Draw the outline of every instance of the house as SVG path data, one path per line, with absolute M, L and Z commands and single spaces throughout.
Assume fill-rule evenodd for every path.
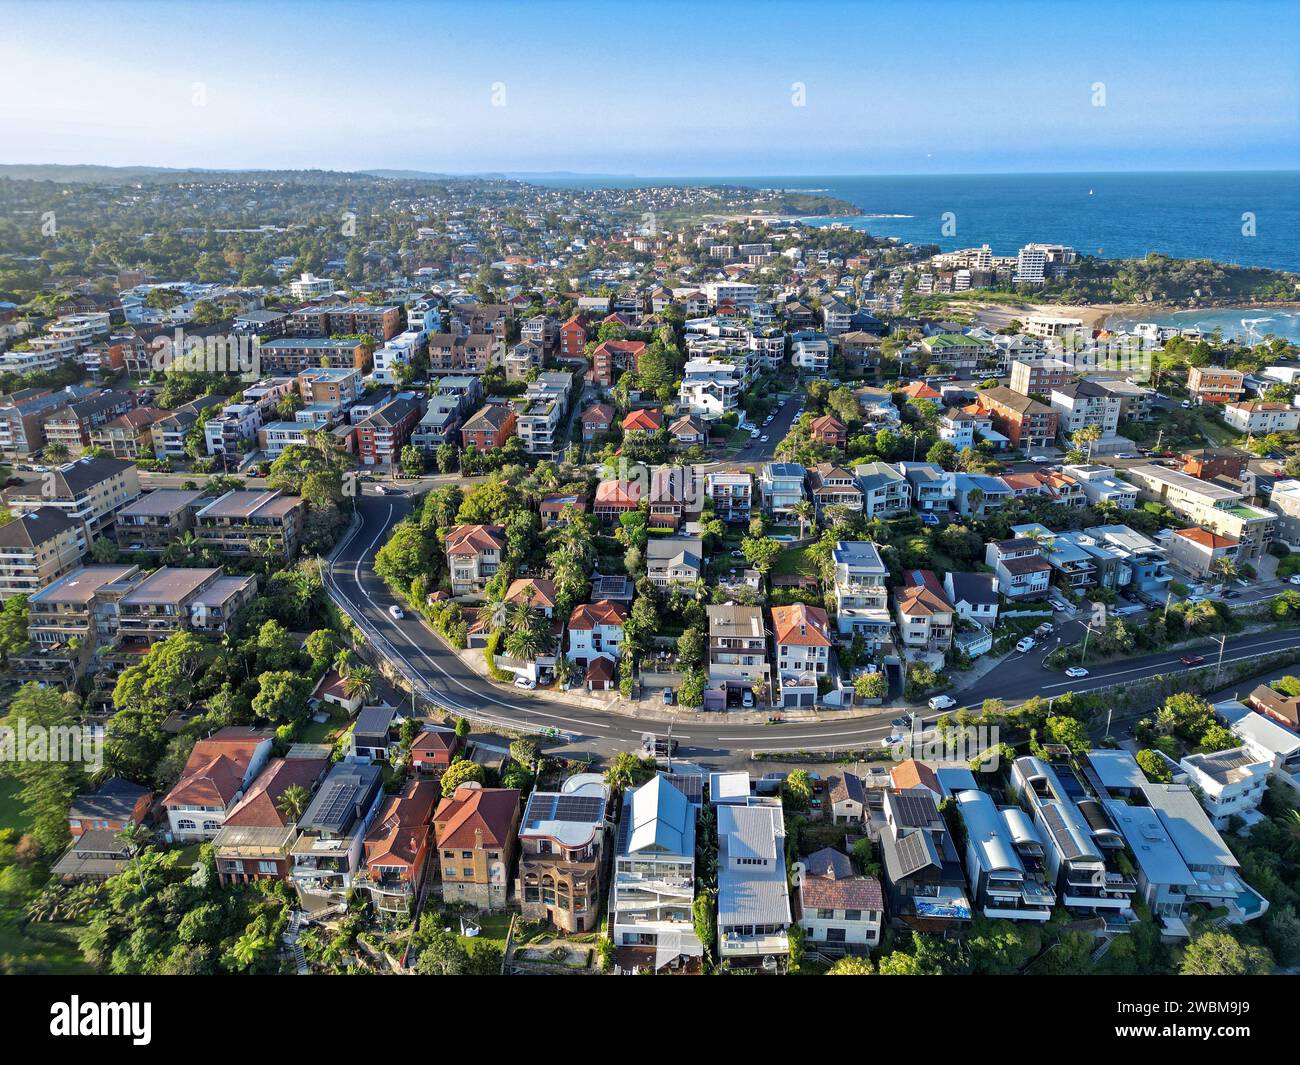
M 1263 819 L 1258 809 L 1266 791 L 1272 765 L 1271 759 L 1259 757 L 1243 746 L 1209 753 L 1185 755 L 1178 764 L 1187 776 L 1187 784 L 1198 791 L 1201 803 L 1215 828 L 1222 831 L 1228 827 L 1231 818 L 1238 817 L 1248 826 Z
M 800 916 L 798 921 L 811 948 L 825 955 L 864 954 L 879 945 L 884 915 L 884 895 L 879 879 L 855 872 L 852 858 L 828 846 L 796 862 L 795 880 Z
M 434 813 L 434 827 L 438 847 L 443 899 L 447 903 L 464 902 L 481 909 L 503 910 L 507 903 L 510 871 L 514 861 L 520 815 L 520 793 L 517 789 L 485 788 L 471 783 L 459 786 L 453 795 L 442 799 Z
M 539 611 L 548 619 L 552 617 L 556 601 L 556 587 L 552 580 L 541 578 L 515 578 L 506 590 L 505 601 L 510 604 L 525 603 L 532 609 Z
M 428 853 L 433 834 L 432 817 L 439 798 L 439 784 L 428 780 L 413 780 L 406 783 L 401 792 L 387 798 L 364 837 L 364 872 L 358 879 L 360 886 L 369 892 L 372 904 L 380 914 L 393 913 L 407 915 L 419 894 L 426 871 Z
M 965 862 L 973 903 L 986 918 L 1041 922 L 1050 920 L 1056 897 L 1055 891 L 1046 882 L 1044 863 L 1045 849 L 1034 825 L 1024 811 L 1017 807 L 998 808 L 988 793 L 978 790 L 960 790 L 955 795 L 956 809 L 965 831 L 966 847 Z
M 942 398 L 942 394 L 923 381 L 913 381 L 899 389 L 907 402 L 914 402 L 922 400 L 938 403 Z
M 834 565 L 834 588 L 838 632 L 843 637 L 861 636 L 869 652 L 875 653 L 890 642 L 893 626 L 888 604 L 889 568 L 883 563 L 876 545 L 868 541 L 838 541 L 831 552 Z
M 867 816 L 867 791 L 864 781 L 859 775 L 845 771 L 828 779 L 828 792 L 831 805 L 833 824 L 862 824 Z
M 980 474 L 956 473 L 954 477 L 955 503 L 957 511 L 964 517 L 981 517 L 999 510 L 1013 497 L 1011 490 L 1000 477 Z
M 1300 735 L 1266 716 L 1235 700 L 1215 704 L 1216 715 L 1223 720 L 1249 753 L 1270 764 L 1270 774 L 1289 784 L 1296 785 L 1296 773 L 1300 770 Z
M 792 922 L 786 872 L 784 819 L 781 804 L 761 802 L 750 804 L 724 804 L 717 806 L 718 870 L 717 920 L 719 959 L 741 966 L 771 963 L 779 967 L 790 951 L 788 929 Z
M 585 514 L 588 508 L 586 497 L 578 494 L 549 495 L 539 502 L 539 513 L 543 527 L 547 529 L 566 524 L 570 513 Z
M 698 514 L 702 508 L 703 498 L 702 487 L 704 478 L 691 466 L 668 465 L 655 467 L 652 472 L 648 499 L 649 505 L 648 523 L 651 528 L 676 530 L 687 516 Z
M 648 540 L 645 552 L 648 579 L 658 589 L 669 589 L 676 584 L 685 595 L 695 596 L 695 583 L 701 580 L 704 570 L 703 541 L 698 537 L 657 537 Z
M 1051 587 L 1052 565 L 1044 556 L 1038 540 L 1027 538 L 1014 538 L 986 544 L 985 563 L 993 569 L 1000 593 L 1013 600 L 1034 599 L 1046 596 Z
M 612 813 L 609 809 L 610 789 L 597 774 L 579 774 L 567 779 L 559 792 L 535 790 L 530 794 L 519 829 L 519 867 L 516 894 L 524 919 L 543 921 L 565 934 L 581 933 L 598 927 L 603 891 L 602 873 Z
M 681 447 L 704 446 L 709 443 L 709 431 L 705 422 L 695 415 L 687 414 L 678 418 L 669 425 L 668 432 L 675 445 Z
M 619 480 L 612 479 L 600 481 L 597 486 L 593 509 L 594 516 L 605 526 L 615 525 L 622 514 L 638 509 L 643 489 L 642 481 L 638 479 Z
M 604 403 L 596 403 L 584 410 L 580 418 L 582 426 L 583 442 L 590 443 L 598 437 L 609 432 L 614 422 L 615 410 L 611 405 Z
M 933 463 L 899 462 L 898 467 L 908 480 L 912 504 L 920 513 L 948 513 L 956 503 L 956 475 Z
M 945 595 L 956 611 L 958 617 L 977 624 L 991 630 L 996 626 L 999 602 L 999 582 L 995 574 L 949 571 L 944 574 L 943 583 Z
M 847 426 L 837 418 L 832 415 L 823 415 L 812 420 L 810 428 L 810 435 L 813 442 L 818 445 L 843 449 L 847 446 L 848 432 Z
M 409 764 L 416 773 L 441 773 L 451 764 L 461 745 L 460 739 L 452 729 L 425 724 L 413 740 L 408 752 Z
M 661 410 L 649 408 L 637 408 L 624 417 L 621 424 L 625 434 L 631 432 L 643 432 L 650 433 L 657 432 L 664 427 L 664 418 Z
M 219 881 L 223 886 L 263 879 L 289 879 L 292 869 L 290 847 L 297 834 L 296 817 L 283 798 L 291 788 L 301 788 L 309 794 L 316 788 L 329 767 L 328 747 L 319 751 L 296 755 L 292 749 L 288 757 L 271 759 L 243 796 L 228 813 L 222 827 L 213 840 L 214 855 Z
M 815 507 L 815 519 L 819 522 L 827 521 L 827 513 L 835 507 L 858 513 L 863 509 L 863 491 L 853 473 L 846 469 L 831 463 L 819 463 L 808 470 L 809 493 Z
M 743 370 L 731 363 L 704 358 L 700 359 L 689 359 L 685 365 L 679 392 L 679 409 L 686 413 L 699 415 L 710 421 L 714 421 L 739 408 L 747 386 Z
M 153 791 L 120 777 L 110 777 L 92 792 L 79 794 L 73 800 L 68 813 L 69 832 L 74 838 L 90 831 L 120 832 L 129 824 L 143 824 L 153 803 Z
M 687 963 L 703 955 L 703 945 L 695 933 L 694 921 L 696 808 L 667 776 L 659 773 L 638 788 L 625 790 L 614 855 L 609 923 L 620 973 L 645 967 L 653 972 Z
M 227 726 L 195 744 L 177 782 L 162 800 L 161 805 L 166 811 L 171 835 L 176 841 L 191 842 L 213 839 L 220 830 L 226 815 L 261 771 L 270 756 L 273 740 L 271 733 L 243 726 Z
M 1131 484 L 1116 477 L 1116 471 L 1110 467 L 1099 465 L 1065 465 L 1062 472 L 1073 479 L 1080 485 L 1089 504 L 1110 503 L 1120 510 L 1136 509 L 1138 490 Z
M 787 521 L 797 520 L 793 507 L 806 498 L 805 481 L 809 472 L 799 463 L 768 462 L 763 465 L 759 477 L 759 489 L 763 510 L 776 520 Z
M 1195 403 L 1232 403 L 1240 399 L 1245 394 L 1245 376 L 1242 372 L 1215 366 L 1191 367 L 1188 372 L 1187 388 Z
M 567 656 L 578 665 L 585 668 L 598 657 L 607 656 L 617 659 L 621 651 L 628 611 L 621 604 L 606 600 L 580 605 L 574 608 L 568 620 L 567 633 Z
M 708 473 L 705 478 L 705 496 L 713 502 L 715 516 L 726 523 L 748 523 L 752 512 L 753 490 L 753 477 L 749 472 L 738 470 L 726 470 Z
M 1119 559 L 1120 569 L 1116 579 L 1116 587 L 1125 587 L 1144 592 L 1158 592 L 1171 582 L 1173 576 L 1168 573 L 1168 561 L 1165 550 L 1149 538 L 1125 525 L 1116 524 L 1091 527 L 1083 531 L 1084 542 L 1092 541 L 1094 551 L 1101 549 Z
M 499 568 L 506 546 L 505 530 L 503 526 L 475 525 L 454 526 L 446 533 L 445 544 L 453 596 L 482 594 L 487 583 Z
M 161 552 L 170 544 L 179 542 L 194 526 L 196 513 L 208 501 L 201 490 L 159 489 L 144 494 L 118 512 L 114 530 L 119 549 L 128 552 Z
M 942 413 L 939 420 L 939 439 L 950 442 L 958 452 L 967 449 L 973 449 L 975 445 L 975 431 L 979 420 L 976 415 L 961 408 L 949 408 Z
M 829 675 L 831 639 L 826 610 L 797 603 L 771 607 L 776 669 L 779 688 L 774 704 L 783 707 L 813 706 L 817 702 L 819 681 Z
M 908 479 L 895 466 L 878 461 L 855 467 L 854 474 L 862 495 L 862 513 L 865 518 L 884 518 L 906 513 L 911 506 L 911 487 Z
M 1251 692 L 1246 701 L 1249 706 L 1264 716 L 1293 730 L 1300 730 L 1300 696 L 1287 695 L 1265 684 L 1260 684 Z
M 1054 889 L 1058 902 L 1068 909 L 1084 913 L 1102 915 L 1126 915 L 1132 911 L 1132 898 L 1138 886 L 1134 877 L 1123 871 L 1114 861 L 1115 849 L 1108 845 L 1104 855 L 1092 827 L 1063 785 L 1055 767 L 1034 755 L 1016 758 L 1011 768 L 1010 779 L 1022 806 L 1028 813 L 1044 850 L 1043 884 Z M 1106 830 L 1114 843 L 1115 831 L 1106 824 Z M 1073 775 L 1074 769 L 1064 764 L 1062 771 Z M 1076 794 L 1086 794 L 1077 782 Z
M 348 757 L 354 761 L 386 762 L 389 756 L 390 734 L 397 713 L 391 705 L 364 707 L 358 714 L 349 737 Z
M 708 657 L 708 675 L 710 692 L 706 694 L 706 708 L 711 702 L 723 708 L 729 705 L 752 705 L 772 691 L 771 669 L 767 656 L 767 635 L 761 611 L 758 607 L 729 604 L 711 604 L 706 607 L 709 628 Z
M 913 930 L 945 935 L 964 926 L 971 918 L 971 908 L 959 857 L 933 794 L 924 789 L 897 791 L 891 789 L 882 793 L 884 824 L 880 830 L 879 844 L 888 908 L 893 922 Z
M 101 882 L 121 873 L 130 867 L 131 853 L 129 846 L 116 832 L 104 829 L 88 830 L 77 837 L 50 868 L 51 875 L 66 884 L 85 882 Z
M 43 507 L 28 511 L 0 526 L 0 601 L 19 595 L 32 596 L 65 575 L 79 568 L 89 546 L 85 523 L 81 520 L 56 507 Z
M 933 796 L 936 802 L 941 800 L 945 793 L 935 769 L 925 763 L 913 758 L 907 758 L 889 769 L 890 785 L 895 792 L 904 793 L 921 789 Z
M 1222 417 L 1227 424 L 1238 431 L 1259 435 L 1295 432 L 1300 426 L 1300 409 L 1286 403 L 1258 400 L 1226 404 Z
M 362 867 L 365 837 L 384 801 L 382 766 L 344 760 L 332 766 L 298 823 L 299 835 L 291 847 L 292 868 L 291 878 L 308 910 L 344 905 Z
M 908 570 L 903 573 L 904 586 L 896 590 L 895 608 L 900 642 L 905 654 L 910 658 L 923 659 L 937 668 L 942 668 L 947 652 L 951 648 L 954 630 L 954 608 L 946 599 L 943 587 L 934 573 L 928 570 Z
M 468 418 L 460 429 L 462 448 L 475 448 L 480 453 L 503 447 L 507 439 L 513 435 L 518 418 L 513 407 L 502 404 L 487 404 Z
M 312 694 L 323 703 L 327 703 L 340 707 L 349 718 L 360 709 L 363 700 L 360 693 L 349 695 L 346 681 L 336 669 L 331 668 L 323 674 Z

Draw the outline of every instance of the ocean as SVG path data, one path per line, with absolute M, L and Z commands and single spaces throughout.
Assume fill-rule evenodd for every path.
M 528 178 L 534 183 L 567 187 L 619 187 L 728 184 L 826 193 L 859 206 L 867 215 L 812 220 L 814 224 L 842 223 L 908 242 L 937 244 L 943 250 L 988 244 L 996 255 L 1014 254 L 1025 242 L 1062 243 L 1105 258 L 1140 258 L 1153 251 L 1180 258 L 1204 258 L 1243 265 L 1300 271 L 1300 171 L 1232 172 L 797 177 L 749 176 L 694 178 Z M 1246 213 L 1254 215 L 1254 236 L 1243 234 Z M 944 233 L 944 215 L 955 215 L 955 232 Z

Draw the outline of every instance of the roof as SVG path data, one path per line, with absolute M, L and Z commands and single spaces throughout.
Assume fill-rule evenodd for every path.
M 900 791 L 918 788 L 927 788 L 935 794 L 942 794 L 938 778 L 933 768 L 914 759 L 908 759 L 890 769 L 890 775 L 892 786 Z
M 488 404 L 481 408 L 468 418 L 463 425 L 461 431 L 466 432 L 486 431 L 497 432 L 504 428 L 514 416 L 514 412 L 510 407 L 500 404 Z
M 559 792 L 535 790 L 530 794 L 519 830 L 520 838 L 548 838 L 565 847 L 580 847 L 589 843 L 601 833 L 606 819 L 610 790 L 603 782 L 592 780 L 581 781 L 575 785 L 574 777 L 569 779 Z
M 360 737 L 364 739 L 380 739 L 385 741 L 395 716 L 394 708 L 387 706 L 371 706 L 361 709 L 356 718 L 353 730 L 353 738 Z
M 989 795 L 979 790 L 963 790 L 956 794 L 955 799 L 961 817 L 966 828 L 968 844 L 977 855 L 983 870 L 1024 872 L 1024 866 L 1016 851 L 1009 827 Z
M 627 617 L 627 609 L 620 604 L 609 600 L 601 600 L 594 603 L 580 604 L 573 609 L 568 622 L 569 629 L 590 630 L 598 626 L 623 626 Z
M 1116 800 L 1106 802 L 1107 810 L 1134 856 L 1141 871 L 1149 882 L 1158 885 L 1196 886 L 1196 880 L 1179 849 L 1173 841 L 1158 811 L 1150 807 L 1140 807 Z
M 610 424 L 615 414 L 615 410 L 611 405 L 603 403 L 595 403 L 581 414 L 581 421 L 585 424 L 597 423 Z
M 620 480 L 613 479 L 600 481 L 597 486 L 595 497 L 595 504 L 635 506 L 639 503 L 642 492 L 642 482 L 638 480 Z
M 771 614 L 775 640 L 778 645 L 830 647 L 831 642 L 828 632 L 827 614 L 824 609 L 798 603 L 789 605 L 771 607 Z
M 883 888 L 877 878 L 854 873 L 851 858 L 831 848 L 824 848 L 803 859 L 805 870 L 800 889 L 800 896 L 805 914 L 814 909 L 833 909 L 884 912 Z
M 991 574 L 981 573 L 950 571 L 948 575 L 952 584 L 953 599 L 959 602 L 965 602 L 975 605 L 996 605 L 999 601 L 999 594 L 994 587 L 995 578 Z
M 631 430 L 640 431 L 654 431 L 662 428 L 664 421 L 662 411 L 654 409 L 637 409 L 628 414 L 622 421 L 622 426 L 625 431 Z
M 439 845 L 454 848 L 473 848 L 480 845 L 503 848 L 507 845 L 519 806 L 520 793 L 517 789 L 485 788 L 461 785 L 453 796 L 443 799 L 435 811 L 434 820 L 439 829 L 437 836 Z
M 305 505 L 300 497 L 287 496 L 276 490 L 269 491 L 249 490 L 231 490 L 197 512 L 197 518 L 230 518 L 273 517 L 285 515 L 297 508 Z
M 831 415 L 823 415 L 813 420 L 811 424 L 812 431 L 819 434 L 832 433 L 838 434 L 843 433 L 847 430 L 846 425 L 837 418 Z
M 761 610 L 756 607 L 733 604 L 710 604 L 706 608 L 710 638 L 765 638 L 765 631 Z
M 449 555 L 472 557 L 489 550 L 503 551 L 506 546 L 504 527 L 492 525 L 464 525 L 451 528 L 446 535 L 445 544 Z
M 118 512 L 119 517 L 132 516 L 166 517 L 204 498 L 204 494 L 201 490 L 159 489 L 143 494 Z
M 91 820 L 129 820 L 133 815 L 135 806 L 141 798 L 150 794 L 150 790 L 118 776 L 107 780 L 92 793 L 76 795 L 67 814 L 70 819 Z
M 164 805 L 193 805 L 226 808 L 240 790 L 256 751 L 262 744 L 271 742 L 273 735 L 250 728 L 230 726 L 195 744 L 178 781 L 162 801 Z
M 338 762 L 331 769 L 299 821 L 299 827 L 305 831 L 340 835 L 350 832 L 378 794 L 383 780 L 383 767 L 374 764 L 351 762 Z
M 722 805 L 718 807 L 717 827 L 719 854 L 718 889 L 718 925 L 750 924 L 787 926 L 791 919 L 785 866 L 783 813 L 780 805 L 757 805 Z M 737 860 L 763 863 L 733 866 Z
M 904 587 L 896 589 L 896 600 L 899 612 L 906 615 L 927 616 L 952 612 L 953 607 L 947 600 L 942 588 L 932 571 L 920 570 L 911 570 L 904 573 Z
M 1222 535 L 1200 527 L 1192 527 L 1187 529 L 1175 530 L 1174 535 L 1178 536 L 1209 550 L 1218 550 L 1239 545 L 1239 541 L 1235 538 Z
M 0 526 L 0 548 L 32 549 L 65 532 L 82 529 L 83 524 L 80 520 L 69 516 L 61 509 L 51 506 L 43 506 Z
M 230 811 L 222 826 L 265 827 L 282 827 L 292 824 L 292 819 L 279 810 L 278 803 L 282 795 L 291 787 L 299 786 L 311 791 L 330 763 L 328 758 L 278 758 L 271 760 L 249 787 L 246 793 Z
M 1111 788 L 1137 790 L 1148 780 L 1133 755 L 1124 750 L 1118 749 L 1113 750 L 1097 749 L 1087 752 L 1086 759 L 1104 787 Z
M 31 603 L 83 605 L 90 603 L 101 588 L 127 578 L 138 570 L 135 565 L 101 565 L 81 567 L 65 575 L 31 596 Z
M 556 601 L 556 589 L 553 580 L 537 578 L 516 578 L 511 583 L 506 594 L 506 601 L 513 603 L 526 601 L 531 608 L 538 609 L 554 608 Z
M 408 783 L 401 793 L 389 797 L 381 808 L 365 838 L 366 865 L 409 864 L 415 861 L 425 846 L 431 829 L 432 815 L 439 799 L 440 789 L 436 780 L 413 780 Z
M 222 573 L 221 569 L 209 568 L 165 567 L 156 570 L 137 585 L 122 598 L 121 603 L 128 605 L 174 605 L 182 602 L 208 582 Z
M 861 804 L 866 802 L 866 790 L 862 779 L 854 773 L 845 772 L 831 778 L 829 782 L 829 794 L 832 803 L 847 801 L 855 802 Z
M 695 812 L 686 797 L 666 778 L 661 775 L 653 777 L 634 791 L 629 791 L 623 798 L 623 817 L 627 832 L 627 843 L 622 853 L 631 853 L 649 850 L 662 854 L 678 854 L 695 858 Z

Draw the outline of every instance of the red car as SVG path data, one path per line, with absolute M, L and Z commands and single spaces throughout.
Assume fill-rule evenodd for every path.
M 1184 665 L 1191 666 L 1201 665 L 1205 660 L 1203 655 L 1189 654 L 1182 656 L 1181 661 Z

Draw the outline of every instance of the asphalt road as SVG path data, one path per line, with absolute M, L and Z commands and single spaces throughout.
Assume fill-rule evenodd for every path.
M 417 616 L 395 619 L 388 611 L 396 603 L 372 568 L 374 554 L 387 538 L 388 530 L 407 513 L 410 503 L 406 495 L 365 495 L 357 506 L 363 522 L 343 541 L 330 567 L 330 588 L 349 610 L 379 634 L 408 673 L 421 678 L 423 696 L 450 714 L 469 716 L 479 728 L 506 727 L 536 732 L 548 727 L 560 731 L 560 740 L 542 745 L 575 757 L 587 752 L 598 759 L 638 747 L 645 732 L 665 733 L 671 720 L 679 756 L 712 764 L 739 764 L 753 751 L 782 752 L 843 750 L 877 745 L 888 733 L 897 708 L 872 717 L 835 719 L 831 710 L 815 722 L 728 725 L 648 713 L 632 718 L 591 708 L 542 699 L 496 685 L 467 667 Z M 988 697 L 1015 703 L 1036 695 L 1051 697 L 1073 691 L 1086 692 L 1110 684 L 1186 670 L 1180 659 L 1189 649 L 1135 657 L 1090 668 L 1090 676 L 1073 681 L 1043 667 L 1042 660 L 1061 637 L 1072 643 L 1081 633 L 1078 623 L 1066 623 L 1046 642 L 1025 655 L 1012 654 L 992 673 L 958 695 L 959 705 L 977 708 Z M 1300 631 L 1290 633 L 1245 635 L 1226 641 L 1222 662 L 1225 667 L 1259 652 L 1300 646 Z M 1212 667 L 1218 660 L 1219 644 L 1212 642 L 1196 649 Z

